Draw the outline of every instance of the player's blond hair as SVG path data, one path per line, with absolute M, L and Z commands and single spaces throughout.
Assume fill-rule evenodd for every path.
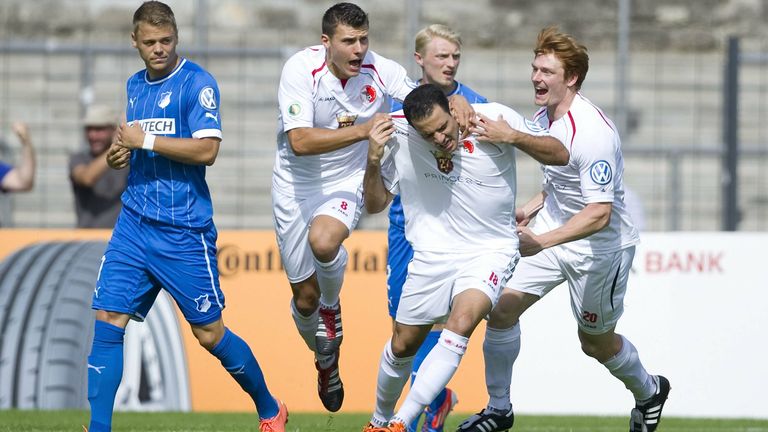
M 569 79 L 576 75 L 578 78 L 575 84 L 576 89 L 580 89 L 583 82 L 586 77 L 589 66 L 589 59 L 586 47 L 575 40 L 575 38 L 568 34 L 560 32 L 556 26 L 550 26 L 541 30 L 538 36 L 536 47 L 533 50 L 536 56 L 552 53 L 559 59 L 562 64 L 565 71 L 565 78 Z
M 141 21 L 156 27 L 161 27 L 170 26 L 176 35 L 178 35 L 178 31 L 173 10 L 167 5 L 159 1 L 145 1 L 135 12 L 133 18 L 134 32 L 138 31 L 138 26 Z
M 462 43 L 460 34 L 444 24 L 433 24 L 424 28 L 417 33 L 415 37 L 415 51 L 424 56 L 426 47 L 433 39 L 438 37 L 449 41 L 461 47 Z

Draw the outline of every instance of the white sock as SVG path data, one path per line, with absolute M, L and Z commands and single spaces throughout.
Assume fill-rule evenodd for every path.
M 457 334 L 445 328 L 441 333 L 439 341 L 427 356 L 419 369 L 418 377 L 405 400 L 392 420 L 402 421 L 408 426 L 440 392 L 448 383 L 455 373 L 462 358 L 467 348 L 468 338 Z
M 317 279 L 320 291 L 320 304 L 326 306 L 335 306 L 339 301 L 339 295 L 343 281 L 348 257 L 347 251 L 342 244 L 336 257 L 331 261 L 327 263 L 321 262 L 314 258 Z
M 485 367 L 485 376 L 489 399 L 488 407 L 503 412 L 508 412 L 511 407 L 511 399 L 510 390 L 513 365 L 520 352 L 520 327 L 519 323 L 508 329 L 495 329 L 487 326 L 483 348 Z
M 394 413 L 395 406 L 410 375 L 414 357 L 399 358 L 394 356 L 391 349 L 391 338 L 386 344 L 383 351 L 380 362 L 380 366 L 377 379 L 376 401 L 376 405 L 373 416 L 372 422 L 378 426 L 384 426 L 390 419 Z
M 291 303 L 291 313 L 300 335 L 312 352 L 316 352 L 316 347 L 315 336 L 318 326 L 318 321 L 319 309 L 316 309 L 310 316 L 306 317 L 301 314 L 296 307 L 294 300 L 292 298 Z
M 624 383 L 627 389 L 631 391 L 637 401 L 641 401 L 650 398 L 656 392 L 656 382 L 650 374 L 645 370 L 640 360 L 638 352 L 633 344 L 623 336 L 619 335 L 622 340 L 622 347 L 616 355 L 603 364 L 613 375 Z

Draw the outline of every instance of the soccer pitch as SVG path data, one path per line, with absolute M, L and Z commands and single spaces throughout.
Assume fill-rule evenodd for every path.
M 113 432 L 241 432 L 258 430 L 258 420 L 256 414 L 232 413 L 116 413 L 113 422 Z M 628 430 L 628 418 L 613 417 L 519 416 L 511 432 L 620 432 Z M 84 411 L 0 411 L 0 432 L 53 431 L 81 431 L 81 425 L 88 422 L 88 413 Z M 369 414 L 298 414 L 290 414 L 286 432 L 360 432 L 369 419 Z M 768 432 L 768 420 L 757 420 L 664 418 L 657 432 Z M 453 413 L 448 419 L 445 430 L 450 432 L 455 430 L 459 422 L 470 414 L 466 413 Z

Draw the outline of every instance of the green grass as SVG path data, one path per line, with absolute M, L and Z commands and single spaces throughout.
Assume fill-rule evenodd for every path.
M 258 430 L 257 416 L 252 414 L 162 413 L 116 413 L 113 425 L 113 432 L 241 432 Z M 81 432 L 81 425 L 88 421 L 88 413 L 84 411 L 13 411 L 0 411 L 0 432 L 55 431 L 66 431 Z M 628 430 L 628 418 L 609 417 L 519 416 L 512 432 L 623 432 Z M 327 431 L 350 432 L 359 432 L 369 419 L 367 414 L 297 414 L 290 414 L 287 432 L 323 432 Z M 665 418 L 657 432 L 768 432 L 768 420 L 733 420 Z M 449 417 L 446 428 L 448 432 L 454 431 L 459 422 L 469 414 L 455 413 Z

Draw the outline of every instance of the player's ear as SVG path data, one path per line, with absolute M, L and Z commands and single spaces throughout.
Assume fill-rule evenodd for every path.
M 322 45 L 326 48 L 326 51 L 329 47 L 330 43 L 330 38 L 328 35 L 324 34 L 322 34 L 321 37 L 321 41 Z
M 579 75 L 578 74 L 574 74 L 571 76 L 566 78 L 566 86 L 569 87 L 574 86 L 578 80 L 579 79 Z
M 414 58 L 416 62 L 419 66 L 423 66 L 423 59 L 422 55 L 418 52 L 414 52 Z
M 137 41 L 135 32 L 131 32 L 131 44 L 133 48 L 137 48 Z

